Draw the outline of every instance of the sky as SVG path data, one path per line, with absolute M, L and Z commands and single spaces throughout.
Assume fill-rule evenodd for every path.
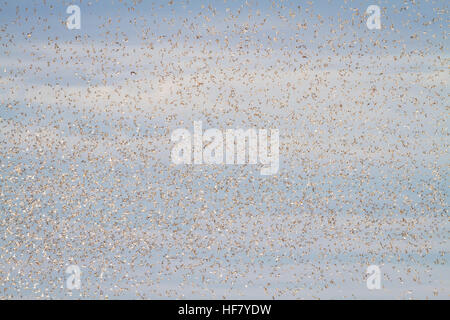
M 44 299 L 207 298 L 264 299 L 371 299 L 449 299 L 448 261 L 448 78 L 448 3 L 444 1 L 8 1 L 0 0 L 0 298 Z M 194 121 L 202 121 L 204 129 L 271 128 L 280 130 L 279 171 L 273 176 L 260 176 L 260 165 L 174 165 L 171 161 L 171 133 L 179 127 L 192 131 Z M 381 29 L 368 30 L 365 12 L 369 4 L 381 7 Z M 368 290 L 366 268 L 377 264 L 382 271 L 381 290 Z M 81 29 L 68 30 L 66 8 L 74 3 L 81 8 Z M 67 289 L 65 269 L 70 265 L 80 266 L 81 289 Z

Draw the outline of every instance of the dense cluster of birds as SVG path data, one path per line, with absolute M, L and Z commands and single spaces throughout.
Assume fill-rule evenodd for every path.
M 0 1 L 0 299 L 120 298 L 277 298 L 449 298 L 448 239 L 449 235 L 448 196 L 448 3 L 444 1 L 380 1 L 382 30 L 368 30 L 366 8 L 353 1 L 205 1 L 167 1 L 97 1 Z M 260 176 L 258 165 L 175 165 L 170 162 L 171 132 L 180 127 L 191 130 L 194 121 L 203 121 L 204 128 L 277 128 L 280 133 L 280 171 L 274 176 Z M 81 30 L 67 30 L 65 7 L 78 3 L 81 9 Z M 377 264 L 382 272 L 382 290 L 366 289 L 366 267 Z M 67 289 L 65 269 L 71 264 L 81 267 L 81 289 Z

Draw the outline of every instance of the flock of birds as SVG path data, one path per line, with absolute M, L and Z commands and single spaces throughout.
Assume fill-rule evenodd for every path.
M 135 1 L 81 1 L 81 30 L 66 30 L 66 2 L 0 0 L 0 296 L 4 299 L 237 298 L 276 299 L 365 298 L 449 298 L 448 237 L 448 86 L 448 7 L 446 1 L 382 1 L 382 30 L 367 30 L 365 8 L 352 1 L 304 2 L 210 1 L 202 5 L 194 1 L 170 1 L 166 3 Z M 171 132 L 180 127 L 192 130 L 193 121 L 203 121 L 204 128 L 278 128 L 280 133 L 280 171 L 274 176 L 260 176 L 258 165 L 174 165 L 170 162 Z M 366 289 L 366 267 L 377 264 L 382 271 L 381 290 Z M 81 289 L 67 289 L 65 268 L 76 264 L 81 270 Z

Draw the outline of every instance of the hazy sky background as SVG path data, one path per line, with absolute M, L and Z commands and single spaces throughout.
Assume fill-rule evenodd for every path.
M 445 1 L 175 1 L 0 1 L 0 236 L 0 297 L 7 298 L 302 298 L 449 298 L 448 228 L 448 5 Z M 275 176 L 261 177 L 258 165 L 232 166 L 175 166 L 170 163 L 170 133 L 179 126 L 193 131 L 193 122 L 202 120 L 204 128 L 277 128 L 280 132 L 280 170 Z M 73 263 L 82 269 L 82 289 L 71 292 L 65 287 L 65 268 Z M 379 265 L 383 273 L 382 291 L 367 290 L 365 270 L 371 264 Z M 364 13 L 370 4 L 380 5 L 382 30 L 368 30 Z M 72 3 L 81 7 L 81 30 L 66 29 L 66 7 Z

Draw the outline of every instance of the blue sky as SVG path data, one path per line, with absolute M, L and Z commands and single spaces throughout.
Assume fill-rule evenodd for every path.
M 0 235 L 0 290 L 2 297 L 55 298 L 319 298 L 448 298 L 449 293 L 448 270 L 448 46 L 447 34 L 448 6 L 446 1 L 272 1 L 173 1 L 173 5 L 157 1 L 0 1 Z M 280 132 L 280 170 L 276 176 L 260 177 L 258 166 L 175 166 L 170 163 L 170 133 L 180 126 L 192 131 L 193 121 L 202 121 L 205 128 L 277 128 Z M 365 268 L 372 263 L 382 266 L 383 290 L 374 293 L 365 287 Z M 64 287 L 66 266 L 77 263 L 83 271 L 82 290 L 71 292 Z M 367 30 L 364 12 L 370 4 L 380 5 L 382 30 Z M 81 9 L 81 30 L 66 29 L 66 7 L 77 3 Z

